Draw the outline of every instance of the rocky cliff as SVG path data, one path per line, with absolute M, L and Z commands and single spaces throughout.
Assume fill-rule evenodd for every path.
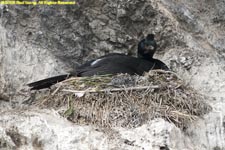
M 0 121 L 0 148 L 37 149 L 135 149 L 169 149 L 179 150 L 183 149 L 204 150 L 220 150 L 225 149 L 225 107 L 225 11 L 225 1 L 221 0 L 208 1 L 168 0 L 142 0 L 138 1 L 132 0 L 79 0 L 76 5 L 64 6 L 26 6 L 0 5 L 0 12 L 0 82 L 0 106 L 1 110 Z M 53 110 L 26 109 L 22 108 L 24 97 L 20 95 L 26 95 L 25 83 L 66 72 L 85 61 L 112 52 L 117 52 L 135 55 L 137 42 L 148 33 L 154 33 L 159 47 L 155 57 L 161 59 L 189 85 L 207 97 L 205 101 L 213 107 L 212 111 L 190 124 L 185 132 L 176 127 L 172 124 L 161 119 L 157 119 L 134 129 L 116 128 L 107 131 L 88 126 L 82 126 L 74 125 L 61 117 Z

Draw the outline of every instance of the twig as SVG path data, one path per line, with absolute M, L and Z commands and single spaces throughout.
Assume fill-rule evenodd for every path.
M 61 83 L 57 88 L 55 91 L 54 89 L 54 92 L 50 95 L 54 96 L 59 90 L 62 85 Z
M 176 114 L 180 116 L 186 117 L 194 119 L 197 119 L 198 117 L 194 115 L 188 114 L 183 113 L 178 111 L 171 111 L 172 114 Z
M 62 91 L 66 92 L 79 93 L 91 93 L 106 92 L 115 92 L 122 91 L 137 90 L 141 90 L 150 88 L 153 89 L 157 89 L 161 87 L 157 85 L 154 86 L 149 86 L 135 87 L 121 88 L 105 89 L 99 90 L 93 89 L 82 91 L 75 90 L 63 89 Z
M 181 79 L 178 75 L 177 73 L 176 75 L 176 73 L 172 71 L 168 71 L 160 69 L 156 69 L 158 70 L 151 70 L 150 72 L 163 73 L 167 73 L 172 74 L 176 76 L 177 76 L 177 78 Z
M 77 76 L 71 77 L 63 81 L 60 82 L 63 83 L 76 80 L 86 80 L 93 79 L 91 80 L 99 79 L 110 78 L 111 80 L 112 75 L 111 74 L 108 74 L 104 75 L 98 75 L 90 77 L 75 77 Z

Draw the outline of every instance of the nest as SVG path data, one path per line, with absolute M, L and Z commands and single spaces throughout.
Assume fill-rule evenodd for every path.
M 112 127 L 117 126 L 130 128 L 139 126 L 155 118 L 163 118 L 181 128 L 187 127 L 188 123 L 200 117 L 209 111 L 212 108 L 204 102 L 204 96 L 199 94 L 193 89 L 185 85 L 183 81 L 177 77 L 177 75 L 172 72 L 159 70 L 155 71 L 151 71 L 145 74 L 145 76 L 131 76 L 126 74 L 122 74 L 114 76 L 109 75 L 88 77 L 77 77 L 69 79 L 57 84 L 50 92 L 51 93 L 36 99 L 34 105 L 44 108 L 53 108 L 59 111 L 61 115 L 65 117 L 69 120 L 77 124 L 82 124 L 89 125 L 89 124 L 106 127 Z

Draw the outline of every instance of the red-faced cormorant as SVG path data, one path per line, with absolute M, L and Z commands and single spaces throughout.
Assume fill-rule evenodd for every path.
M 29 87 L 31 87 L 31 90 L 36 90 L 45 88 L 49 88 L 50 86 L 55 84 L 68 78 L 69 77 L 74 76 L 83 77 L 81 76 L 86 76 L 101 75 L 110 74 L 114 75 L 120 73 L 127 73 L 131 75 L 137 74 L 138 75 L 143 75 L 143 73 L 153 69 L 158 69 L 169 70 L 167 66 L 162 62 L 159 60 L 153 58 L 153 56 L 156 50 L 157 46 L 157 45 L 154 39 L 154 35 L 152 34 L 148 34 L 146 38 L 140 41 L 138 45 L 138 58 L 130 56 L 124 54 L 114 53 L 103 56 L 93 60 L 89 61 L 78 67 L 74 73 L 66 74 L 53 77 L 34 82 L 28 84 Z

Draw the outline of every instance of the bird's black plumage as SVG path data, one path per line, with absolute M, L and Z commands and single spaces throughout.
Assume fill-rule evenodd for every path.
M 156 50 L 157 45 L 154 39 L 154 35 L 153 34 L 149 34 L 146 38 L 140 41 L 138 45 L 138 58 L 130 56 L 128 56 L 124 54 L 112 53 L 87 62 L 78 67 L 75 72 L 63 75 L 52 77 L 31 83 L 27 85 L 31 87 L 31 90 L 36 90 L 45 88 L 49 88 L 50 86 L 55 84 L 68 78 L 68 77 L 75 76 L 80 76 L 78 77 L 86 76 L 101 75 L 108 74 L 129 73 L 127 74 L 133 75 L 135 74 L 142 75 L 143 73 L 153 69 L 159 69 L 168 70 L 168 67 L 161 61 L 153 58 L 153 56 Z

